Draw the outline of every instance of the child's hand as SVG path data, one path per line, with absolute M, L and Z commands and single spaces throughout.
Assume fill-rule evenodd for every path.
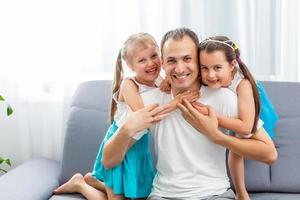
M 136 134 L 135 133 L 150 127 L 154 124 L 160 121 L 165 118 L 169 115 L 169 112 L 162 114 L 164 111 L 169 110 L 170 105 L 168 104 L 167 104 L 160 106 L 157 104 L 152 104 L 154 105 L 149 105 L 145 107 L 134 112 L 133 113 L 129 107 L 128 111 L 128 115 L 127 115 L 123 125 L 126 130 L 130 130 L 127 132 L 130 132 L 130 136 L 132 137 Z
M 196 102 L 196 101 L 192 103 L 193 107 L 197 110 L 202 114 L 204 115 L 208 115 L 209 111 L 208 112 L 208 107 L 203 104 L 199 102 Z
M 177 94 L 175 98 L 177 101 L 177 103 L 182 103 L 183 99 L 185 99 L 190 102 L 192 103 L 198 100 L 198 99 L 200 95 L 200 94 L 199 90 L 196 90 L 192 91 L 187 91 Z
M 166 93 L 170 94 L 171 90 L 171 87 L 168 79 L 164 79 L 161 83 L 159 89 L 160 87 L 160 90 Z

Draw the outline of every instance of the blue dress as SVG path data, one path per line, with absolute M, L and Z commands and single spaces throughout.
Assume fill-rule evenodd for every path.
M 141 198 L 146 197 L 150 194 L 153 180 L 155 173 L 154 167 L 153 167 L 151 154 L 149 148 L 150 138 L 150 134 L 149 132 L 143 135 L 127 152 L 123 161 L 118 165 L 113 168 L 109 169 L 105 169 L 101 161 L 103 150 L 103 146 L 107 141 L 115 132 L 119 128 L 114 121 L 108 131 L 100 147 L 100 149 L 95 162 L 92 174 L 97 179 L 105 183 L 105 186 L 113 190 L 114 194 L 118 195 L 122 194 L 126 197 L 131 198 Z
M 105 137 L 100 146 L 98 154 L 95 161 L 92 173 L 95 178 L 100 181 L 104 182 L 105 186 L 113 190 L 114 194 L 119 195 L 123 195 L 128 198 L 141 198 L 148 197 L 151 191 L 153 179 L 156 172 L 152 162 L 152 156 L 150 150 L 150 142 L 151 136 L 149 130 L 144 130 L 138 133 L 133 137 L 136 141 L 127 152 L 122 162 L 113 168 L 107 170 L 103 165 L 101 161 L 103 152 L 104 144 L 114 135 L 117 130 L 119 125 L 123 123 L 127 113 L 127 105 L 123 102 L 118 101 L 115 94 L 113 97 L 117 103 L 117 110 L 114 117 L 114 121 L 111 125 L 107 132 Z M 129 78 L 132 80 L 139 86 L 139 92 L 140 94 L 154 88 L 139 84 L 134 78 Z
M 264 122 L 263 126 L 272 139 L 274 139 L 275 135 L 274 129 L 275 129 L 276 122 L 278 121 L 278 116 L 276 113 L 274 108 L 265 91 L 261 83 L 258 80 L 257 85 L 260 96 L 261 104 L 261 108 L 260 117 L 263 121 Z

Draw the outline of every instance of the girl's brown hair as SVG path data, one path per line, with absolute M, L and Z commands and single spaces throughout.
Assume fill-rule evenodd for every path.
M 240 68 L 245 78 L 246 79 L 250 82 L 252 89 L 255 105 L 255 114 L 254 123 L 252 129 L 252 133 L 255 133 L 257 130 L 257 125 L 259 118 L 261 108 L 259 92 L 258 91 L 255 79 L 254 78 L 247 67 L 244 63 L 240 58 L 240 52 L 236 44 L 231 41 L 228 37 L 224 36 L 214 36 L 216 37 L 211 37 L 205 40 L 199 44 L 199 56 L 201 51 L 204 51 L 208 53 L 211 53 L 215 51 L 220 51 L 224 52 L 227 62 L 231 63 L 234 59 L 238 62 Z
M 157 52 L 159 52 L 158 50 L 158 46 L 154 38 L 154 37 L 147 33 L 140 33 L 132 35 L 124 42 L 123 47 L 119 50 L 116 62 L 115 69 L 114 78 L 112 86 L 112 94 L 118 93 L 120 88 L 120 86 L 123 80 L 124 72 L 122 64 L 122 58 L 130 67 L 131 63 L 131 59 L 133 55 L 132 54 L 135 46 L 138 45 L 142 45 L 146 47 L 149 45 L 155 46 L 157 48 Z M 117 104 L 113 97 L 111 100 L 110 114 L 109 117 L 110 124 L 111 123 L 113 122 L 115 113 L 117 109 Z

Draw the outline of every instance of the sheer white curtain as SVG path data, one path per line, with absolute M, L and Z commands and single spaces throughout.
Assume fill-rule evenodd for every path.
M 300 3 L 296 0 L 267 0 L 263 1 L 255 0 L 163 0 L 105 0 L 101 1 L 57 0 L 49 1 L 31 0 L 25 1 L 13 0 L 11 1 L 0 1 L 0 93 L 7 99 L 14 109 L 14 114 L 8 118 L 4 116 L 4 105 L 0 105 L 0 155 L 11 158 L 15 166 L 32 157 L 39 156 L 60 159 L 64 134 L 64 122 L 68 112 L 68 106 L 73 92 L 79 82 L 94 79 L 111 79 L 117 52 L 126 38 L 131 34 L 142 31 L 151 33 L 159 41 L 165 32 L 176 27 L 185 26 L 195 31 L 201 39 L 213 35 L 227 35 L 239 45 L 243 59 L 257 78 L 263 80 L 277 80 L 300 81 L 299 59 L 300 55 L 300 26 L 299 21 Z

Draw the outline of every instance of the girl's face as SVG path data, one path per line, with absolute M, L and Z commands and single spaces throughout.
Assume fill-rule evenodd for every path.
M 153 45 L 147 44 L 146 46 L 144 45 L 136 45 L 132 47 L 132 53 L 129 61 L 129 65 L 134 72 L 135 72 L 137 81 L 143 84 L 150 86 L 154 86 L 154 82 L 158 76 L 160 72 L 161 68 L 161 61 L 159 55 L 158 48 Z
M 202 82 L 208 86 L 208 87 L 213 88 L 227 87 L 230 85 L 233 78 L 233 71 L 235 67 L 234 67 L 236 63 L 236 60 L 232 61 L 232 63 L 229 63 L 226 59 L 225 55 L 223 51 L 222 51 L 217 50 L 210 53 L 208 53 L 204 51 L 200 51 L 200 65 Z

